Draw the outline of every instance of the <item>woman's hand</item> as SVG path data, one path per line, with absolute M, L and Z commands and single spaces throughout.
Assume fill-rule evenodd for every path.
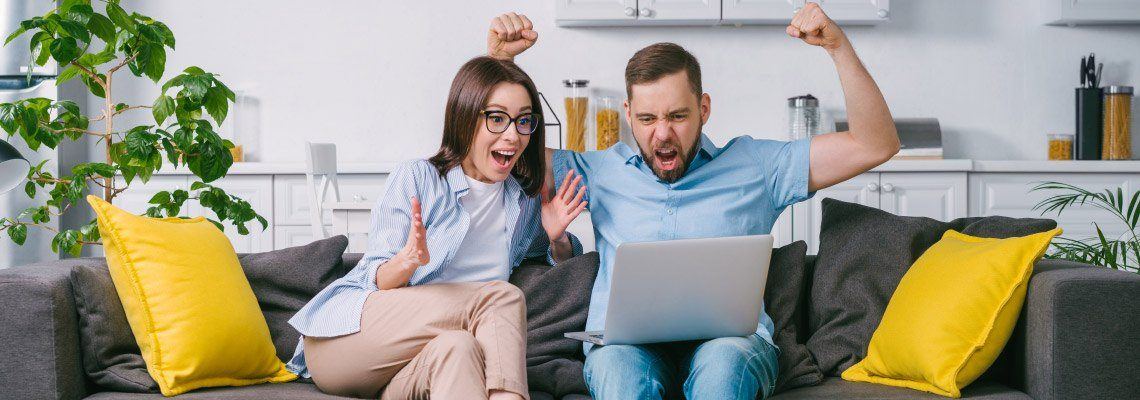
M 497 59 L 513 61 L 514 57 L 530 48 L 537 41 L 538 35 L 533 29 L 533 24 L 526 16 L 510 12 L 492 19 L 488 37 L 488 55 Z
M 581 183 L 581 177 L 576 175 L 571 171 L 566 174 L 557 194 L 551 195 L 549 188 L 544 195 L 541 210 L 541 222 L 552 244 L 557 243 L 568 243 L 565 233 L 568 226 L 587 206 L 587 202 L 582 200 L 587 190 Z
M 422 221 L 422 212 L 420 203 L 416 197 L 411 197 L 411 218 L 408 236 L 404 247 L 380 267 L 376 277 L 376 282 L 379 289 L 384 290 L 405 286 L 415 271 L 421 266 L 430 262 L 430 256 L 426 241 L 426 230 Z

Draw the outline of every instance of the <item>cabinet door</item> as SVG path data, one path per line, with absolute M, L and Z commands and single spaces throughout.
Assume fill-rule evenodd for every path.
M 1060 15 L 1062 22 L 1110 23 L 1131 22 L 1140 22 L 1140 2 L 1133 0 L 1051 0 L 1054 7 L 1060 7 Z
M 242 236 L 230 222 L 223 222 L 225 233 L 230 239 L 237 253 L 253 253 L 273 250 L 273 180 L 271 175 L 231 175 L 210 184 L 226 191 L 230 195 L 236 196 L 250 203 L 254 211 L 266 219 L 269 224 L 265 229 L 255 220 L 245 224 L 250 233 Z M 188 216 L 203 216 L 217 220 L 216 214 L 193 200 L 189 200 Z
M 723 0 L 723 22 L 734 23 L 781 24 L 790 22 L 794 13 L 804 6 L 806 0 Z M 841 24 L 874 24 L 887 21 L 889 17 L 889 0 L 810 0 L 820 4 L 829 17 Z
M 1068 183 L 1093 192 L 1102 192 L 1107 189 L 1114 192 L 1119 188 L 1128 196 L 1140 187 L 1140 174 L 1078 173 L 973 173 L 969 175 L 970 213 L 975 216 L 990 216 L 997 215 L 1022 218 L 1047 218 L 1056 220 L 1064 231 L 1062 236 L 1074 239 L 1085 239 L 1096 237 L 1095 223 L 1101 227 L 1107 237 L 1117 237 L 1127 232 L 1127 227 L 1112 214 L 1087 205 L 1069 207 L 1059 217 L 1054 211 L 1042 216 L 1042 210 L 1032 210 L 1038 202 L 1062 192 L 1056 191 L 1030 191 L 1037 183 L 1048 181 Z
M 313 201 L 314 194 L 308 188 L 305 175 L 275 175 L 274 180 L 274 201 L 275 225 L 310 225 L 310 219 L 309 208 Z M 387 179 L 387 174 L 343 174 L 338 176 L 341 197 L 341 201 L 355 201 L 374 204 L 382 193 Z M 331 212 L 325 211 L 322 216 L 323 224 L 328 225 L 332 223 Z M 328 201 L 333 201 L 331 192 L 328 196 Z
M 882 173 L 880 177 L 880 209 L 901 216 L 922 216 L 944 221 L 967 216 L 967 174 L 963 172 L 944 172 L 936 173 L 915 172 L 911 173 Z
M 680 22 L 697 22 L 714 23 L 721 19 L 721 0 L 638 0 L 638 24 L 651 24 L 656 21 L 673 23 Z
M 291 247 L 302 246 L 310 243 L 314 241 L 312 229 L 308 225 L 302 226 L 283 226 L 279 225 L 274 227 L 273 231 L 274 241 L 274 247 L 277 249 L 283 249 Z M 326 226 L 326 229 L 331 229 L 331 226 Z
M 819 235 L 822 218 L 822 199 L 829 198 L 860 204 L 876 208 L 880 207 L 879 185 L 880 173 L 866 173 L 823 190 L 818 191 L 810 201 L 810 214 L 805 222 L 810 228 L 806 240 L 809 247 L 809 254 L 815 254 L 818 250 Z
M 803 0 L 722 0 L 723 8 L 722 21 L 732 23 L 754 23 L 763 24 L 786 23 L 790 22 L 793 15 L 803 5 Z
M 638 19 L 638 0 L 556 0 L 555 5 L 556 21 L 559 26 L 581 26 L 631 23 Z

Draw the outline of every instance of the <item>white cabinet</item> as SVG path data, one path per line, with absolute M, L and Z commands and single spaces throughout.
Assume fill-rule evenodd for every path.
M 1140 1 L 1132 0 L 1045 0 L 1043 2 L 1045 9 L 1046 23 L 1050 25 L 1067 25 L 1071 26 L 1086 24 L 1135 24 L 1140 23 Z
M 804 6 L 805 0 L 722 0 L 723 10 L 721 23 L 730 24 L 785 24 L 790 22 L 794 13 Z M 876 24 L 888 21 L 890 16 L 889 11 L 889 0 L 814 0 L 813 2 L 819 3 L 829 17 L 841 24 L 847 25 Z
M 972 173 L 969 179 L 970 203 L 970 214 L 976 216 L 989 216 L 998 215 L 1023 218 L 1047 218 L 1056 220 L 1064 232 L 1062 236 L 1075 239 L 1094 238 L 1096 234 L 1094 223 L 1100 226 L 1106 236 L 1117 237 L 1125 232 L 1126 228 L 1114 215 L 1090 206 L 1079 206 L 1067 208 L 1059 217 L 1054 211 L 1042 216 L 1041 210 L 1033 210 L 1034 205 L 1047 198 L 1061 192 L 1053 191 L 1030 191 L 1038 183 L 1049 181 L 1068 183 L 1095 192 L 1101 192 L 1108 189 L 1114 192 L 1119 188 L 1127 195 L 1135 192 L 1140 186 L 1140 174 L 1131 173 Z
M 849 180 L 817 192 L 807 204 L 793 205 L 795 218 L 794 236 L 807 242 L 810 254 L 814 254 L 818 249 L 820 229 L 822 218 L 822 199 L 829 198 L 880 209 L 897 215 L 928 217 L 944 221 L 967 216 L 967 174 L 963 172 L 872 172 L 859 175 Z
M 237 253 L 248 253 L 263 252 L 273 250 L 273 180 L 271 175 L 242 175 L 238 176 L 228 176 L 218 181 L 211 183 L 211 185 L 222 189 L 231 195 L 236 196 L 250 203 L 254 211 L 267 220 L 267 225 L 264 230 L 261 224 L 256 220 L 248 222 L 246 226 L 249 231 L 248 235 L 241 235 L 230 222 L 224 222 L 225 234 L 230 238 Z M 217 220 L 215 213 L 192 200 L 187 202 L 188 216 L 203 216 Z
M 556 23 L 560 26 L 629 26 L 652 25 L 705 25 L 728 24 L 787 24 L 796 11 L 804 6 L 806 0 L 556 0 Z M 889 0 L 811 0 L 818 3 L 832 19 L 841 24 L 849 25 L 878 24 L 889 20 Z
M 274 227 L 274 249 L 281 249 L 305 245 L 315 241 L 311 227 L 307 225 L 298 225 L 288 226 L 279 225 Z M 326 226 L 326 229 L 330 229 L 332 226 Z
M 275 175 L 274 180 L 274 207 L 276 225 L 310 225 L 310 213 L 309 208 L 313 202 L 313 195 L 308 188 L 305 175 Z M 340 174 L 338 177 L 341 201 L 348 201 L 375 203 L 383 191 L 387 178 L 387 174 Z M 332 223 L 331 212 L 325 211 L 322 216 L 323 223 L 327 225 Z M 333 201 L 330 193 L 327 201 Z

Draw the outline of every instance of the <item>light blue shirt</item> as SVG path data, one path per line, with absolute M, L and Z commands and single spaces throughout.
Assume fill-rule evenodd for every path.
M 361 260 L 350 272 L 321 291 L 290 319 L 289 323 L 304 336 L 321 337 L 335 337 L 359 332 L 362 309 L 368 296 L 379 289 L 376 283 L 377 269 L 405 246 L 411 222 L 411 197 L 416 196 L 421 204 L 422 216 L 426 231 L 430 262 L 418 268 L 408 282 L 408 286 L 446 282 L 441 277 L 444 270 L 453 263 L 455 255 L 468 231 L 471 216 L 462 207 L 460 200 L 470 189 L 460 166 L 452 167 L 444 177 L 426 159 L 401 163 L 390 175 L 384 192 L 372 210 L 368 249 Z M 504 183 L 504 194 L 507 236 L 510 240 L 508 261 L 512 270 L 526 258 L 546 256 L 551 265 L 555 264 L 548 252 L 549 241 L 540 221 L 540 198 L 527 196 L 512 175 Z M 302 337 L 291 360 L 287 365 L 289 370 L 304 377 L 309 377 L 304 358 Z M 582 253 L 581 243 L 570 235 L 574 256 Z
M 561 150 L 554 153 L 553 160 L 554 182 L 559 183 L 570 169 L 581 175 L 589 192 L 589 206 L 601 263 L 592 291 L 586 327 L 589 331 L 603 331 L 608 304 L 611 273 L 617 246 L 626 242 L 656 241 L 677 239 L 769 234 L 774 223 L 786 206 L 810 198 L 808 190 L 810 138 L 792 142 L 754 139 L 745 135 L 735 138 L 722 148 L 718 148 L 702 133 L 697 153 L 685 175 L 674 183 L 660 181 L 637 151 L 621 142 L 604 151 L 577 153 Z M 772 344 L 773 321 L 763 310 L 756 333 Z M 588 352 L 591 347 L 587 342 L 583 348 Z

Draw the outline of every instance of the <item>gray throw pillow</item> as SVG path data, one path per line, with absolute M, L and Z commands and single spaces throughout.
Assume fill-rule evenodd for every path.
M 766 311 L 774 323 L 773 341 L 780 350 L 778 359 L 779 373 L 776 385 L 776 393 L 804 386 L 813 386 L 819 384 L 823 378 L 814 359 L 804 343 L 807 329 L 804 325 L 808 292 L 804 288 L 807 277 L 805 261 L 807 246 L 804 241 L 798 241 L 773 250 L 764 297 Z
M 71 270 L 70 278 L 77 310 L 83 366 L 88 379 L 106 390 L 135 393 L 158 393 L 159 389 L 156 382 L 149 376 L 144 360 L 130 328 L 125 312 L 105 263 L 78 265 Z
M 355 265 L 342 265 L 342 256 L 348 244 L 347 238 L 343 234 L 301 246 L 266 252 L 240 255 L 239 260 L 253 290 L 266 321 L 279 358 L 286 362 L 293 357 L 300 335 L 287 321 L 322 289 L 348 272 Z
M 150 376 L 133 335 L 106 264 L 78 266 L 72 270 L 71 280 L 79 317 L 81 344 L 85 372 L 91 381 L 106 390 L 136 393 L 158 393 L 158 387 Z M 279 358 L 286 362 L 291 358 L 300 336 L 287 322 L 310 298 L 334 280 L 344 275 L 354 265 L 342 265 L 341 259 L 348 242 L 345 236 L 337 236 L 301 246 L 262 253 L 239 255 L 239 260 L 257 298 L 268 325 Z
M 554 268 L 542 262 L 527 261 L 513 271 L 509 281 L 524 292 L 527 311 L 527 362 L 528 382 L 531 390 L 550 393 L 557 399 L 569 394 L 588 394 L 583 377 L 583 356 L 581 342 L 563 337 L 564 332 L 584 331 L 593 284 L 599 267 L 599 258 L 597 252 L 591 252 L 560 263 Z
M 825 198 L 822 202 L 822 215 L 819 252 L 811 285 L 809 320 L 810 336 L 806 345 L 818 363 L 819 370 L 825 375 L 837 376 L 866 356 L 866 348 L 881 319 L 890 298 L 904 274 L 921 254 L 940 239 L 944 232 L 951 229 L 973 236 L 999 238 L 1019 237 L 1056 228 L 1056 222 L 1048 219 L 993 217 L 960 218 L 947 222 L 921 217 L 902 217 L 871 207 Z

